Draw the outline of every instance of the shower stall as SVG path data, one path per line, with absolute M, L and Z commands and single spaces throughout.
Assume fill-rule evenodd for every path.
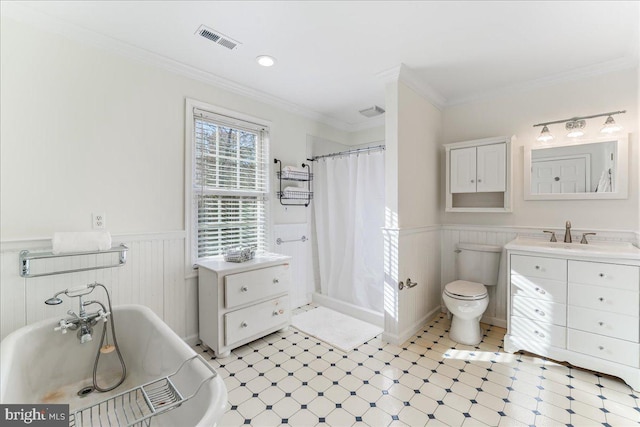
M 312 298 L 314 302 L 379 326 L 383 326 L 383 285 L 384 281 L 383 258 L 383 236 L 385 199 L 384 144 L 371 147 L 354 149 L 313 157 L 314 188 L 313 219 L 315 251 L 316 288 Z

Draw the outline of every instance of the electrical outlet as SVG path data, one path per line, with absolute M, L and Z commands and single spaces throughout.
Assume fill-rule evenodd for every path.
M 106 217 L 104 213 L 92 213 L 92 228 L 95 229 L 105 229 L 106 223 Z

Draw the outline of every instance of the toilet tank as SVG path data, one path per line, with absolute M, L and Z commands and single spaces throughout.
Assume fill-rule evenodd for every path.
M 481 283 L 487 286 L 494 286 L 497 284 L 500 259 L 502 248 L 501 246 L 485 245 L 465 243 L 458 243 L 457 246 L 458 251 L 456 261 L 456 266 L 458 279 Z

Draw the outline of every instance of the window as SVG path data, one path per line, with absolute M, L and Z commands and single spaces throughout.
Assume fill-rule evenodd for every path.
M 267 150 L 268 127 L 261 125 L 211 112 L 192 106 L 192 136 L 193 140 L 191 160 L 191 258 L 194 262 L 203 258 L 222 254 L 227 247 L 242 246 L 252 246 L 258 251 L 265 251 L 267 243 L 268 175 Z

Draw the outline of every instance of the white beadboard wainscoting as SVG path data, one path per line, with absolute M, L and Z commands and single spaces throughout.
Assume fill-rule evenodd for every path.
M 274 225 L 273 232 L 272 252 L 292 257 L 291 265 L 292 283 L 290 294 L 291 307 L 296 308 L 310 303 L 314 289 L 312 270 L 312 257 L 310 227 L 307 223 L 297 223 L 295 224 L 284 224 Z M 281 239 L 281 244 L 277 243 L 277 239 Z M 305 241 L 301 241 L 302 236 L 305 236 Z
M 392 343 L 400 345 L 421 328 L 423 324 L 441 310 L 440 268 L 441 264 L 440 254 L 441 248 L 440 225 L 423 227 L 413 227 L 384 230 L 385 250 L 385 273 L 384 308 L 385 324 L 383 338 Z M 419 284 L 414 287 L 400 290 L 398 286 L 399 281 L 406 283 L 408 278 Z
M 564 229 L 558 228 L 482 226 L 471 225 L 442 225 L 441 230 L 441 283 L 442 291 L 446 284 L 456 279 L 455 255 L 456 244 L 460 242 L 503 246 L 518 236 L 547 237 L 541 230 L 550 230 L 555 231 L 559 241 L 564 237 Z M 497 286 L 488 287 L 489 297 L 489 305 L 482 318 L 482 322 L 506 328 L 507 292 L 507 284 L 506 259 L 501 260 L 500 277 Z M 601 240 L 606 241 L 620 241 L 636 243 L 636 232 L 629 231 L 592 230 L 572 229 L 573 241 L 579 241 L 582 232 L 597 232 L 596 236 L 590 236 L 591 241 Z M 443 311 L 446 305 L 441 303 Z
M 34 252 L 51 252 L 51 243 L 49 239 L 2 242 L 0 249 L 0 338 L 21 327 L 40 320 L 53 317 L 67 317 L 67 310 L 78 312 L 78 299 L 62 296 L 63 304 L 56 306 L 47 305 L 43 302 L 59 291 L 96 282 L 103 284 L 109 289 L 113 305 L 130 304 L 142 304 L 149 307 L 159 316 L 181 337 L 187 337 L 187 312 L 196 310 L 185 310 L 186 302 L 184 260 L 184 231 L 164 233 L 152 233 L 137 235 L 113 235 L 114 246 L 123 243 L 129 247 L 126 264 L 118 267 L 29 278 L 22 278 L 19 273 L 19 253 L 23 250 Z M 64 257 L 31 261 L 40 272 L 81 268 L 102 263 L 102 257 L 109 256 L 103 254 L 81 257 Z M 107 304 L 102 288 L 96 288 L 87 299 L 95 299 Z

